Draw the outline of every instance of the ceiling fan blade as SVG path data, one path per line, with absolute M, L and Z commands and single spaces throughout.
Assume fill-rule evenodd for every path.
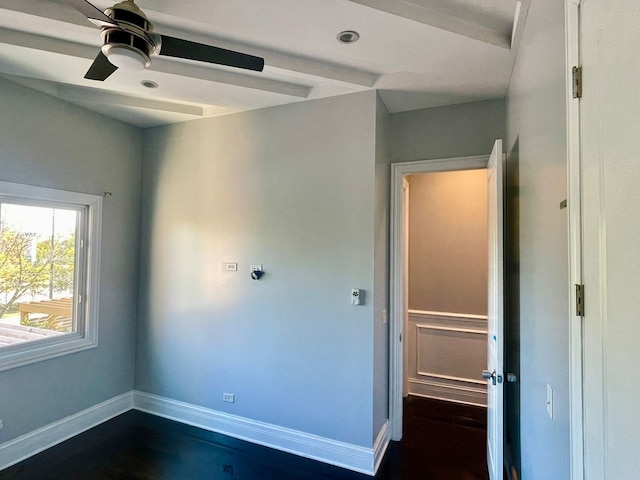
M 167 36 L 161 35 L 161 43 L 159 55 L 194 60 L 198 61 L 223 65 L 256 71 L 263 71 L 264 65 L 264 60 L 263 58 L 225 49 Z
M 117 70 L 117 67 L 110 63 L 106 56 L 101 52 L 100 52 L 89 69 L 84 78 L 92 80 L 103 81 L 105 80 L 112 74 Z
M 101 10 L 85 0 L 63 0 L 63 2 L 71 6 L 87 17 L 91 21 L 101 26 L 105 24 L 115 26 L 119 26 L 116 22 L 101 11 Z

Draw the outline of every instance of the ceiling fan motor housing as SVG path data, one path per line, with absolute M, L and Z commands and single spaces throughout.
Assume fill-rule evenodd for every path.
M 119 27 L 107 26 L 102 26 L 101 35 L 103 41 L 102 52 L 109 58 L 111 52 L 111 58 L 116 50 L 122 52 L 123 49 L 139 55 L 144 63 L 144 68 L 149 67 L 151 63 L 150 56 L 154 51 L 156 47 L 149 34 L 153 29 L 153 25 L 148 20 L 143 12 L 131 1 L 123 1 L 106 10 L 105 14 L 117 22 Z

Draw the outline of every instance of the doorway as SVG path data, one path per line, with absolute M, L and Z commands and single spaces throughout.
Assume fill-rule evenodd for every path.
M 410 216 L 410 210 L 411 184 L 423 190 L 424 184 L 439 184 L 441 188 L 425 195 L 445 207 L 451 198 L 441 198 L 456 172 L 463 176 L 467 171 L 473 176 L 474 171 L 486 171 L 489 155 L 428 161 L 410 162 L 392 165 L 391 272 L 391 313 L 390 334 L 392 339 L 390 353 L 390 423 L 392 440 L 400 440 L 402 436 L 403 401 L 406 395 L 411 394 L 477 405 L 486 405 L 486 384 L 479 377 L 486 360 L 486 288 L 482 301 L 475 292 L 470 299 L 465 297 L 464 292 L 454 290 L 451 295 L 442 295 L 442 285 L 427 275 L 419 275 L 425 279 L 410 287 L 410 273 L 425 268 L 442 268 L 433 250 L 414 265 L 409 265 Z M 473 351 L 472 357 L 480 357 L 476 378 L 464 363 L 447 361 L 444 357 L 446 352 L 460 350 Z M 413 242 L 420 242 L 420 236 L 429 233 L 413 231 Z M 438 239 L 441 246 L 450 241 L 445 234 Z M 485 312 L 475 313 L 463 310 L 483 310 Z M 429 299 L 425 305 L 420 297 Z
M 446 402 L 486 407 L 487 386 L 481 375 L 487 364 L 487 306 L 488 278 L 487 169 L 428 172 L 404 176 L 404 235 L 405 239 L 404 324 L 404 352 L 403 395 L 426 397 Z

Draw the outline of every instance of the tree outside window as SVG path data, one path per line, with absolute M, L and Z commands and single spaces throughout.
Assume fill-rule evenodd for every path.
M 46 313 L 46 308 L 42 313 L 34 312 L 20 315 L 19 308 L 20 303 L 67 299 L 70 309 L 75 278 L 76 238 L 77 211 L 18 204 L 2 203 L 0 207 L 0 323 L 18 324 L 63 332 L 72 331 L 71 313 L 63 322 L 60 315 L 51 315 Z

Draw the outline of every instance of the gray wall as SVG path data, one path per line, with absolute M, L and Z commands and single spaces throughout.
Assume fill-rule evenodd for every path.
M 515 347 L 520 343 L 520 359 L 513 348 L 510 352 L 511 364 L 506 367 L 511 371 L 520 365 L 519 385 L 521 434 L 513 429 L 518 420 L 512 417 L 508 421 L 508 434 L 513 442 L 521 441 L 521 478 L 528 480 L 569 478 L 569 434 L 568 313 L 569 309 L 568 284 L 567 209 L 561 210 L 559 205 L 566 197 L 565 73 L 564 3 L 554 0 L 537 0 L 532 2 L 507 97 L 507 140 L 508 248 L 511 298 L 517 300 L 508 306 L 513 336 L 509 342 Z M 554 388 L 554 418 L 550 419 L 546 412 L 546 384 Z M 510 405 L 512 416 L 518 415 L 517 409 Z
M 493 100 L 403 112 L 391 115 L 391 155 L 394 162 L 490 154 L 494 141 L 505 136 L 505 104 L 503 99 Z
M 469 170 L 471 171 L 438 172 L 409 176 L 409 309 L 483 315 L 487 314 L 488 244 L 487 239 L 487 183 L 486 170 Z
M 375 165 L 374 248 L 375 267 L 374 272 L 375 303 L 374 308 L 374 360 L 373 373 L 374 377 L 373 406 L 373 435 L 376 436 L 388 418 L 388 401 L 389 397 L 388 386 L 389 372 L 388 368 L 389 352 L 388 326 L 389 270 L 389 215 L 390 193 L 390 148 L 389 144 L 390 132 L 390 115 L 379 94 L 376 94 L 376 138 Z
M 103 202 L 103 215 L 98 347 L 93 349 L 5 371 L 0 372 L 0 415 L 5 423 L 0 438 L 2 443 L 133 389 L 134 374 L 134 343 L 137 294 L 139 220 L 141 165 L 141 135 L 136 129 L 10 82 L 0 77 L 0 180 L 100 195 L 106 190 L 114 193 Z
M 147 130 L 144 135 L 141 294 L 139 315 L 136 386 L 139 390 L 276 425 L 369 447 L 381 421 L 386 392 L 379 375 L 383 356 L 382 329 L 373 325 L 381 319 L 379 292 L 385 291 L 375 273 L 386 251 L 386 197 L 375 190 L 386 183 L 384 168 L 376 173 L 376 157 L 383 166 L 384 154 L 376 149 L 376 132 L 382 127 L 383 111 L 376 122 L 377 98 L 374 91 L 278 107 Z M 364 288 L 367 300 L 363 306 L 350 306 L 350 288 Z M 249 265 L 253 263 L 263 263 L 266 273 L 259 282 L 249 279 Z M 238 262 L 239 272 L 225 272 L 223 262 Z M 236 404 L 222 402 L 223 391 L 236 394 Z

